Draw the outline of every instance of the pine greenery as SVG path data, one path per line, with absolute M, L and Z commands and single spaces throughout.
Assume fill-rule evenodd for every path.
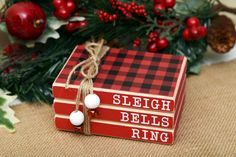
M 43 102 L 51 104 L 53 100 L 52 91 L 52 84 L 61 69 L 65 63 L 69 55 L 77 44 L 82 44 L 92 36 L 95 37 L 102 37 L 109 41 L 109 44 L 116 47 L 125 47 L 132 50 L 132 42 L 137 37 L 141 38 L 142 42 L 142 46 L 138 50 L 146 50 L 147 40 L 147 34 L 154 29 L 161 29 L 162 31 L 161 36 L 166 36 L 170 42 L 169 47 L 159 53 L 169 53 L 177 55 L 185 55 L 188 59 L 189 67 L 188 71 L 189 73 L 198 71 L 199 63 L 203 57 L 207 46 L 205 39 L 195 42 L 185 42 L 182 38 L 181 34 L 185 26 L 184 23 L 187 17 L 193 16 L 197 16 L 205 26 L 209 26 L 212 15 L 214 16 L 212 9 L 214 1 L 202 0 L 186 0 L 177 4 L 175 9 L 171 9 L 168 13 L 163 12 L 163 17 L 159 20 L 163 20 L 167 22 L 173 22 L 174 26 L 159 26 L 156 21 L 158 20 L 154 15 L 152 10 L 153 6 L 152 0 L 137 0 L 136 3 L 144 4 L 149 16 L 147 19 L 141 17 L 135 16 L 131 19 L 128 19 L 119 12 L 115 11 L 108 0 L 81 0 L 78 4 L 79 10 L 86 10 L 85 13 L 81 12 L 79 16 L 84 16 L 88 22 L 88 26 L 73 33 L 68 33 L 62 27 L 59 31 L 61 37 L 57 40 L 51 39 L 45 44 L 38 44 L 32 49 L 25 49 L 24 55 L 29 55 L 35 52 L 39 52 L 39 55 L 36 59 L 32 60 L 19 59 L 13 62 L 8 57 L 3 65 L 1 71 L 7 66 L 12 66 L 14 67 L 9 74 L 1 73 L 0 76 L 0 88 L 8 90 L 13 94 L 17 94 L 22 101 L 32 101 Z M 101 22 L 96 14 L 93 14 L 100 9 L 111 13 L 119 13 L 120 19 L 113 23 L 105 23 Z M 51 4 L 51 0 L 32 0 L 43 8 L 48 17 L 53 16 L 53 7 Z M 8 6 L 9 6 L 21 0 L 8 0 Z M 175 28 L 175 33 L 170 33 L 173 28 Z M 133 0 L 122 0 L 130 3 Z

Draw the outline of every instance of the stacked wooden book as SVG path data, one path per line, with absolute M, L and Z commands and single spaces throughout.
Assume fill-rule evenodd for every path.
M 91 110 L 91 119 L 90 126 L 92 134 L 144 141 L 166 144 L 173 144 L 178 126 L 185 98 L 186 72 L 186 58 L 179 56 L 135 51 L 120 49 L 115 49 L 111 48 L 108 53 L 103 59 L 99 68 L 99 73 L 94 80 L 94 93 L 100 97 L 101 103 L 96 110 Z M 60 130 L 83 133 L 83 125 L 79 126 L 75 126 L 70 123 L 69 116 L 75 109 L 75 103 L 78 87 L 83 77 L 78 70 L 73 76 L 68 89 L 64 88 L 68 76 L 73 67 L 80 62 L 89 57 L 85 51 L 84 46 L 77 46 L 73 52 L 65 65 L 56 79 L 53 85 L 55 120 L 56 127 Z M 83 105 L 81 101 L 80 110 L 83 111 Z

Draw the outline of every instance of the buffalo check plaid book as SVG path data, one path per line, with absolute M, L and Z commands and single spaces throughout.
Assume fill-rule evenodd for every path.
M 91 134 L 108 136 L 152 142 L 156 142 L 164 144 L 172 144 L 174 140 L 184 102 L 185 95 L 186 69 L 186 58 L 181 56 L 177 56 L 129 50 L 111 48 L 105 57 L 103 58 L 99 68 L 99 73 L 94 80 L 94 93 L 100 97 L 101 103 L 92 115 L 91 126 Z M 56 79 L 53 85 L 55 120 L 56 127 L 61 130 L 83 133 L 81 127 L 77 127 L 72 125 L 69 120 L 70 113 L 75 110 L 75 102 L 78 86 L 83 78 L 79 71 L 80 69 L 74 74 L 68 90 L 65 87 L 66 79 L 74 66 L 89 57 L 83 46 L 81 45 L 76 47 Z M 83 104 L 80 104 L 80 110 L 83 111 Z

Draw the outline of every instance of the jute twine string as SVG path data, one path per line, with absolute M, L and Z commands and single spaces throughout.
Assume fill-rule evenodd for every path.
M 76 71 L 77 68 L 81 67 L 80 72 L 83 76 L 84 77 L 79 86 L 76 98 L 76 111 L 80 110 L 79 109 L 79 104 L 81 100 L 84 101 L 84 98 L 89 94 L 93 94 L 93 80 L 91 79 L 95 78 L 99 71 L 99 67 L 101 59 L 104 57 L 107 52 L 108 52 L 109 48 L 108 46 L 102 46 L 104 45 L 104 41 L 103 39 L 97 42 L 97 43 L 93 41 L 92 42 L 88 42 L 84 45 L 86 50 L 89 54 L 89 58 L 81 62 L 75 66 L 73 68 L 69 74 L 69 75 L 66 82 L 65 88 L 67 89 L 69 88 L 69 84 L 72 76 Z M 85 118 L 84 122 L 83 127 L 84 134 L 88 135 L 92 134 L 90 132 L 90 117 L 88 114 L 88 110 L 89 110 L 84 104 L 83 109 L 83 111 Z

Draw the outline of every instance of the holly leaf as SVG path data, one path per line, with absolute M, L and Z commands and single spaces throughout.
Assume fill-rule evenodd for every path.
M 57 30 L 62 26 L 67 24 L 72 21 L 74 22 L 79 21 L 84 21 L 85 19 L 84 17 L 80 17 L 76 16 L 77 17 L 72 17 L 68 20 L 67 21 L 61 20 L 59 20 L 55 17 L 49 17 L 47 21 L 48 24 L 43 33 L 40 37 L 35 40 L 27 41 L 27 42 L 23 40 L 18 39 L 10 35 L 7 30 L 6 25 L 4 22 L 0 23 L 0 30 L 8 33 L 8 37 L 11 43 L 20 43 L 24 45 L 29 48 L 33 48 L 34 47 L 36 43 L 41 43 L 45 44 L 49 38 L 58 39 L 60 38 L 60 34 L 55 30 Z
M 200 8 L 207 3 L 207 0 L 184 0 L 184 1 L 190 10 L 191 9 L 192 9 L 196 10 Z
M 28 42 L 24 42 L 26 46 L 26 47 L 31 48 L 33 48 L 34 47 L 36 43 L 41 43 L 45 44 L 49 38 L 57 39 L 60 38 L 60 34 L 56 31 L 48 27 L 47 27 L 43 33 L 38 39 L 29 41 Z
M 4 98 L 0 97 L 0 106 L 2 106 L 6 101 Z
M 9 104 L 13 103 L 16 100 L 17 96 L 10 96 L 6 94 L 8 93 L 4 93 L 1 89 L 0 91 L 0 96 L 1 94 L 0 101 L 0 127 L 4 128 L 8 131 L 12 133 L 13 132 L 15 132 L 14 124 L 18 123 L 20 121 L 14 116 L 15 114 L 15 113 L 9 106 Z
M 58 39 L 60 38 L 60 34 L 55 30 L 59 29 L 62 26 L 67 24 L 72 21 L 74 22 L 79 21 L 84 21 L 85 19 L 84 17 L 80 17 L 76 16 L 77 17 L 72 17 L 68 20 L 67 21 L 59 20 L 55 17 L 49 17 L 47 21 L 48 21 L 48 26 L 43 33 L 38 39 L 31 41 L 27 42 L 26 45 L 29 48 L 31 48 L 35 46 L 35 43 L 41 43 L 45 44 L 49 38 Z
M 58 20 L 54 15 L 53 17 L 49 17 L 47 20 L 48 27 L 54 30 L 56 30 L 60 28 L 62 26 L 67 24 L 68 22 L 69 21 Z
M 5 23 L 0 23 L 0 30 L 4 32 L 7 32 L 8 34 L 8 38 L 11 43 L 19 43 L 23 45 L 24 45 L 29 48 L 33 48 L 34 47 L 36 43 L 41 43 L 45 44 L 49 38 L 58 39 L 60 36 L 58 32 L 48 27 L 46 27 L 42 35 L 38 38 L 36 40 L 26 41 L 18 39 L 10 35 L 7 30 L 6 25 Z
M 197 11 L 200 9 L 200 10 L 209 3 L 207 0 L 183 0 L 181 1 L 177 1 L 177 2 L 174 8 L 177 13 L 187 15 Z
M 187 6 L 184 2 L 177 2 L 174 8 L 177 13 L 187 15 L 189 12 L 189 10 Z
M 15 129 L 13 125 L 10 121 L 9 119 L 5 118 L 6 112 L 0 108 L 0 127 L 4 127 L 6 129 L 10 132 L 15 132 Z
M 6 129 L 10 132 L 14 132 L 15 130 L 13 125 L 9 119 L 5 118 L 6 113 L 7 112 L 2 109 L 2 108 L 4 104 L 6 101 L 7 100 L 1 97 L 0 98 L 0 127 L 4 127 Z
M 69 20 L 69 22 L 76 22 L 81 21 L 85 21 L 85 17 L 81 17 L 75 16 L 73 18 L 72 16 Z
M 0 25 L 0 30 L 3 32 L 7 32 L 7 30 L 5 22 L 1 22 Z

